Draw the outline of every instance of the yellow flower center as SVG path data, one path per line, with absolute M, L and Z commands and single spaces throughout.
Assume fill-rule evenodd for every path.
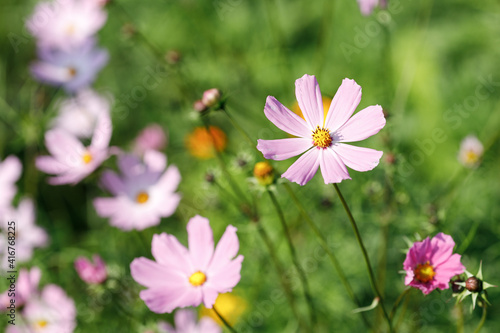
M 83 162 L 86 164 L 90 163 L 92 160 L 93 159 L 91 154 L 89 152 L 85 152 L 82 157 Z
M 479 156 L 474 151 L 470 150 L 471 151 L 467 151 L 465 155 L 465 162 L 468 164 L 474 164 L 479 160 Z
M 426 283 L 432 280 L 436 274 L 432 266 L 429 262 L 424 263 L 426 264 L 418 264 L 414 271 L 415 278 L 421 282 Z
M 195 287 L 203 285 L 206 281 L 206 276 L 203 272 L 199 271 L 196 272 L 190 276 L 189 281 Z
M 313 142 L 314 146 L 325 149 L 326 148 L 330 146 L 332 142 L 332 139 L 330 135 L 329 130 L 324 128 L 319 128 L 319 124 L 314 132 L 313 130 L 312 138 L 313 136 Z
M 37 330 L 45 328 L 48 325 L 48 321 L 44 320 L 39 320 L 35 322 L 35 329 Z
M 72 67 L 69 67 L 68 69 L 69 75 L 72 79 L 75 75 L 76 77 L 77 71 L 75 68 Z
M 149 199 L 149 195 L 145 192 L 141 192 L 137 194 L 136 198 L 136 202 L 141 204 L 146 203 Z

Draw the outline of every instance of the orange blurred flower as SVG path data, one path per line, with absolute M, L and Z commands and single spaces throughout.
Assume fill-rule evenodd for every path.
M 201 159 L 208 159 L 214 157 L 216 150 L 220 152 L 226 148 L 227 144 L 227 138 L 224 132 L 219 128 L 215 126 L 210 126 L 209 131 L 204 127 L 196 127 L 192 133 L 187 136 L 186 141 L 186 145 L 190 153 L 195 157 Z

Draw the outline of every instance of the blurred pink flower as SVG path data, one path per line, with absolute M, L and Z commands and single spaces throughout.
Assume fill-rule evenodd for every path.
M 218 295 L 222 293 L 230 292 L 239 281 L 243 256 L 239 255 L 235 258 L 239 249 L 239 243 L 234 226 L 229 225 L 226 229 L 214 251 L 214 243 L 212 230 L 207 219 L 198 215 L 190 219 L 187 226 L 189 250 L 181 244 L 174 236 L 164 233 L 153 236 L 152 245 L 152 253 L 157 262 L 143 257 L 134 259 L 130 266 L 132 277 L 139 283 L 149 288 L 140 292 L 140 296 L 152 312 L 161 313 L 170 312 L 179 307 L 197 306 L 203 303 L 208 308 L 212 308 Z
M 104 282 L 107 278 L 107 271 L 105 263 L 99 255 L 93 255 L 93 263 L 85 257 L 79 257 L 75 260 L 74 265 L 77 272 L 81 279 L 85 282 L 89 284 L 100 284 Z
M 17 191 L 17 188 L 15 184 L 21 175 L 22 169 L 22 165 L 19 159 L 12 155 L 5 158 L 4 162 L 0 162 L 0 213 L 5 209 L 10 206 L 13 199 Z
M 0 295 L 0 306 L 2 311 L 6 311 L 6 307 L 7 307 L 11 304 L 10 300 L 15 298 L 15 306 L 18 307 L 22 306 L 38 293 L 38 285 L 40 280 L 41 274 L 41 270 L 37 267 L 32 267 L 29 271 L 25 269 L 21 269 L 15 284 L 15 296 L 10 298 L 9 293 L 9 289 Z
M 103 26 L 107 19 L 107 15 L 99 1 L 93 0 L 59 0 L 50 2 L 42 2 L 37 5 L 33 14 L 25 24 L 31 34 L 36 38 L 39 47 L 63 50 L 68 51 L 83 44 L 90 38 Z
M 258 140 L 257 149 L 261 151 L 266 159 L 283 160 L 304 153 L 297 161 L 292 164 L 282 176 L 293 182 L 303 185 L 313 178 L 319 167 L 321 171 L 325 184 L 338 183 L 345 179 L 351 179 L 345 165 L 357 171 L 366 171 L 371 170 L 378 165 L 383 152 L 371 149 L 344 144 L 344 142 L 354 142 L 363 140 L 379 132 L 386 122 L 380 105 L 370 106 L 360 111 L 351 117 L 361 99 L 361 88 L 354 80 L 344 79 L 333 99 L 325 119 L 322 96 L 315 76 L 305 75 L 296 81 L 296 97 L 305 119 L 290 111 L 272 96 L 268 96 L 264 110 L 266 117 L 279 128 L 298 138 L 290 138 L 275 140 Z
M 32 258 L 34 248 L 45 247 L 48 243 L 49 238 L 45 230 L 35 224 L 36 220 L 35 213 L 35 208 L 32 200 L 26 198 L 21 200 L 17 209 L 10 208 L 0 214 L 2 234 L 0 240 L 0 254 L 6 257 L 1 258 L 0 266 L 6 271 L 8 267 L 9 263 L 7 259 L 7 249 L 8 235 L 7 231 L 13 231 L 9 227 L 15 226 L 15 265 L 28 261 Z M 13 221 L 16 223 L 8 225 L 8 223 Z
M 165 155 L 153 150 L 145 151 L 143 163 L 136 155 L 121 155 L 118 160 L 118 165 L 121 172 L 121 177 L 112 171 L 105 171 L 102 176 L 101 183 L 115 197 L 109 198 L 96 198 L 93 202 L 99 216 L 110 218 L 110 224 L 123 230 L 128 231 L 133 229 L 140 230 L 159 224 L 162 217 L 168 217 L 174 213 L 181 199 L 181 195 L 175 192 L 181 179 L 177 166 L 170 166 L 165 170 L 167 164 Z
M 74 136 L 61 129 L 55 129 L 48 131 L 45 135 L 45 143 L 48 150 L 53 156 L 41 156 L 36 158 L 36 165 L 38 169 L 46 173 L 58 175 L 49 179 L 49 183 L 53 185 L 70 184 L 75 184 L 79 182 L 94 171 L 109 156 L 108 147 L 112 132 L 112 126 L 109 114 L 102 114 L 98 118 L 90 146 L 86 147 Z
M 73 300 L 69 298 L 63 289 L 55 285 L 48 285 L 44 287 L 39 296 L 30 299 L 22 310 L 20 320 L 16 320 L 16 326 L 8 325 L 6 333 L 72 333 L 76 326 L 76 308 Z
M 477 138 L 477 137 L 473 135 L 469 135 L 463 139 L 461 143 L 459 152 L 458 157 L 459 162 L 463 164 L 465 167 L 472 168 L 476 168 L 480 163 L 482 156 L 484 152 L 484 148 L 481 142 Z
M 216 104 L 220 102 L 221 96 L 222 95 L 220 90 L 216 88 L 212 88 L 205 91 L 204 92 L 202 98 L 202 103 L 208 108 L 215 106 Z
M 378 4 L 380 8 L 384 8 L 387 7 L 387 0 L 357 0 L 362 14 L 366 16 L 370 15 L 373 11 Z
M 142 130 L 139 134 L 135 140 L 134 145 L 134 152 L 139 155 L 143 155 L 145 151 L 150 150 L 155 150 L 159 151 L 165 148 L 167 141 L 165 133 L 163 129 L 160 125 L 156 124 L 151 124 Z
M 206 316 L 201 318 L 198 322 L 197 317 L 195 310 L 190 309 L 180 309 L 175 312 L 174 317 L 175 325 L 175 329 L 168 323 L 161 321 L 158 325 L 159 331 L 162 333 L 222 333 L 221 327 L 211 318 Z
M 38 49 L 39 60 L 32 63 L 30 68 L 33 76 L 38 80 L 45 83 L 57 86 L 62 86 L 66 91 L 71 93 L 90 86 L 95 79 L 99 71 L 104 67 L 108 60 L 108 52 L 95 47 L 95 40 L 89 39 L 81 45 L 69 51 L 64 51 L 56 49 L 42 48 Z
M 407 274 L 405 278 L 405 284 L 420 289 L 424 294 L 428 294 L 436 288 L 443 290 L 448 289 L 451 278 L 464 272 L 466 268 L 460 263 L 461 256 L 458 254 L 452 254 L 453 250 L 455 244 L 451 236 L 440 233 L 431 239 L 427 238 L 420 242 L 415 242 L 408 252 L 403 265 Z
M 86 89 L 78 92 L 75 97 L 67 98 L 60 103 L 59 110 L 59 114 L 52 124 L 52 128 L 59 128 L 65 130 L 66 132 L 79 138 L 89 138 L 91 137 L 97 122 L 98 117 L 103 114 L 109 114 L 110 110 L 110 103 L 109 99 L 96 93 L 96 92 L 90 89 Z

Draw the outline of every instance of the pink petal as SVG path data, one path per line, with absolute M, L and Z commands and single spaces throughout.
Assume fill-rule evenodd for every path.
M 106 149 L 108 146 L 111 138 L 112 132 L 112 125 L 110 115 L 107 113 L 101 113 L 98 117 L 97 122 L 92 139 L 91 146 L 100 149 Z
M 374 106 L 370 106 L 362 110 L 356 114 L 350 119 L 340 128 L 338 129 L 336 134 L 340 137 L 339 142 L 353 142 L 363 140 L 377 133 L 385 126 L 386 120 L 385 120 L 381 106 L 376 105 Z
M 117 195 L 121 193 L 125 193 L 125 186 L 122 180 L 115 172 L 107 170 L 108 171 L 104 171 L 101 177 L 101 183 L 103 186 L 105 188 L 112 194 L 116 196 Z
M 324 111 L 322 97 L 319 85 L 314 75 L 306 75 L 296 80 L 295 84 L 296 88 L 295 92 L 298 103 L 306 121 L 310 126 L 312 130 L 318 126 L 323 127 L 324 123 Z
M 362 172 L 371 170 L 377 166 L 384 152 L 372 149 L 360 147 L 338 143 L 332 149 L 336 152 L 343 162 L 346 165 L 350 168 Z
M 164 201 L 160 207 L 157 207 L 159 215 L 160 213 L 162 217 L 168 217 L 172 215 L 176 210 L 180 202 L 181 198 L 182 198 L 180 194 L 175 193 L 173 194 L 169 193 L 164 195 L 165 200 Z
M 153 235 L 152 246 L 152 253 L 157 262 L 170 269 L 173 269 L 181 271 L 187 276 L 193 273 L 194 268 L 192 266 L 188 249 L 181 244 L 173 235 L 169 235 L 165 233 Z
M 206 308 L 211 309 L 215 303 L 216 300 L 219 294 L 217 290 L 212 287 L 208 285 L 204 285 L 203 290 L 203 303 Z
M 209 220 L 203 217 L 197 215 L 190 219 L 187 225 L 188 239 L 190 256 L 195 270 L 205 271 L 212 258 L 214 250 L 214 245 L 212 229 L 209 224 Z
M 181 310 L 177 310 L 174 316 L 175 326 L 177 330 L 177 331 L 181 332 L 186 331 L 196 322 L 196 314 L 194 310 L 190 309 L 179 309 Z
M 170 267 L 163 266 L 156 262 L 146 258 L 141 257 L 133 260 L 130 266 L 131 274 L 134 280 L 140 284 L 149 288 L 160 287 L 176 287 L 180 288 L 188 285 L 188 279 L 183 273 L 175 270 Z
M 280 160 L 284 160 L 301 154 L 308 149 L 312 147 L 312 138 L 285 138 L 287 139 L 269 140 L 263 140 L 259 139 L 258 142 L 257 149 L 262 152 L 264 157 L 267 159 Z
M 347 122 L 347 121 L 352 115 L 359 104 L 361 99 L 361 87 L 353 80 L 345 78 L 342 82 L 333 99 L 326 117 L 325 124 L 325 128 L 329 128 L 330 132 L 334 132 Z
M 60 162 L 53 157 L 51 156 L 40 156 L 36 158 L 35 164 L 37 168 L 43 172 L 50 174 L 60 174 L 64 173 L 68 171 L 70 167 L 67 165 Z
M 311 137 L 313 129 L 311 125 L 307 124 L 301 117 L 294 113 L 284 106 L 272 96 L 267 96 L 264 112 L 267 118 L 276 126 L 280 129 L 288 133 L 298 137 Z
M 175 191 L 177 188 L 181 180 L 181 175 L 177 167 L 173 165 L 172 165 L 168 167 L 166 171 L 161 177 L 158 181 L 157 186 L 161 188 L 163 192 L 167 193 L 171 193 Z
M 433 250 L 431 256 L 432 254 L 431 260 L 431 264 L 436 267 L 445 262 L 451 257 L 455 243 L 452 238 L 452 237 L 441 232 L 434 236 L 430 242 L 430 246 Z
M 208 271 L 214 272 L 218 272 L 221 268 L 228 264 L 237 254 L 239 249 L 239 242 L 238 238 L 236 234 L 237 228 L 229 224 L 217 245 L 213 256 L 208 268 Z
M 136 155 L 126 154 L 119 157 L 117 163 L 120 171 L 125 177 L 130 178 L 134 178 L 139 174 L 144 172 L 144 166 Z
M 144 301 L 151 311 L 158 313 L 169 313 L 178 307 L 197 306 L 201 304 L 202 300 L 202 292 L 201 288 L 195 288 L 191 286 L 187 286 L 182 288 L 178 288 L 167 286 L 168 287 L 154 288 L 144 290 L 140 292 L 140 298 Z
M 317 171 L 320 161 L 320 153 L 319 149 L 315 148 L 308 151 L 301 156 L 298 160 L 293 163 L 281 177 L 287 179 L 300 185 L 304 185 L 310 180 L 311 180 Z
M 57 159 L 69 165 L 73 165 L 81 160 L 81 155 L 85 149 L 83 145 L 79 140 L 63 131 L 58 129 L 48 131 L 45 135 L 45 141 L 46 147 L 51 154 Z
M 162 172 L 165 168 L 167 163 L 167 159 L 165 154 L 162 153 L 155 150 L 146 150 L 143 157 L 144 163 L 148 166 L 149 170 L 156 172 Z
M 0 162 L 0 182 L 4 181 L 12 183 L 16 182 L 19 178 L 21 174 L 22 170 L 22 165 L 19 159 L 15 156 L 11 155 L 6 158 L 3 162 Z
M 62 175 L 57 177 L 53 177 L 48 179 L 48 183 L 52 185 L 62 185 L 69 184 L 74 185 L 76 184 L 86 177 L 89 173 L 84 173 L 80 171 L 76 171 L 78 172 L 74 172 Z
M 324 180 L 325 184 L 335 183 L 339 183 L 345 179 L 351 179 L 345 165 L 333 149 L 328 148 L 319 150 L 320 169 Z
M 211 271 L 211 270 L 207 272 L 207 280 L 206 285 L 215 289 L 217 292 L 222 293 L 230 292 L 237 284 L 240 280 L 241 276 L 240 273 L 244 257 L 240 255 L 233 260 L 223 267 L 222 267 L 216 272 Z

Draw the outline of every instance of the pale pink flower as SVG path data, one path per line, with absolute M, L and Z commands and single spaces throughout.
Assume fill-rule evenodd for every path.
M 33 36 L 37 38 L 38 47 L 63 50 L 68 51 L 81 45 L 94 35 L 104 24 L 107 18 L 106 12 L 102 9 L 102 5 L 97 0 L 58 0 L 49 2 L 42 2 L 37 5 L 33 14 L 26 23 L 27 28 Z
M 153 150 L 145 151 L 143 162 L 135 155 L 123 155 L 119 157 L 118 162 L 121 176 L 112 171 L 105 171 L 102 176 L 101 183 L 115 197 L 107 198 L 96 198 L 93 202 L 99 216 L 110 218 L 110 224 L 123 230 L 128 231 L 133 229 L 140 230 L 159 224 L 162 217 L 168 217 L 174 213 L 181 199 L 181 195 L 175 192 L 181 179 L 177 166 L 170 166 L 165 170 L 167 164 L 165 155 Z
M 88 89 L 79 91 L 74 97 L 67 98 L 60 103 L 59 110 L 59 114 L 52 123 L 52 128 L 59 128 L 65 130 L 66 132 L 79 138 L 90 138 L 92 135 L 97 122 L 98 117 L 103 114 L 109 114 L 110 110 L 110 103 L 109 99 L 96 93 L 95 91 Z
M 212 318 L 205 316 L 197 320 L 197 316 L 195 311 L 191 309 L 180 309 L 175 312 L 174 317 L 175 324 L 175 328 L 168 323 L 161 321 L 158 325 L 159 331 L 162 333 L 222 333 L 222 329 Z
M 431 239 L 428 237 L 424 240 L 420 242 L 415 242 L 408 252 L 403 265 L 406 272 L 405 284 L 420 289 L 424 294 L 428 294 L 437 288 L 442 290 L 448 289 L 451 278 L 464 272 L 466 268 L 460 263 L 461 256 L 458 254 L 453 254 L 453 249 L 455 244 L 451 236 L 440 233 Z
M 48 150 L 52 156 L 41 156 L 36 159 L 36 165 L 38 169 L 46 173 L 57 175 L 49 179 L 49 183 L 53 185 L 70 184 L 76 184 L 90 174 L 109 157 L 108 146 L 112 132 L 112 126 L 109 114 L 102 114 L 98 118 L 90 146 L 86 147 L 74 136 L 61 129 L 55 129 L 48 131 L 45 135 L 45 143 Z
M 7 259 L 8 255 L 7 251 L 9 231 L 15 232 L 15 265 L 29 261 L 32 257 L 34 248 L 45 247 L 48 243 L 49 238 L 45 230 L 35 224 L 36 220 L 35 212 L 35 208 L 32 200 L 26 198 L 21 200 L 17 209 L 10 208 L 0 214 L 2 234 L 0 238 L 1 247 L 0 248 L 0 254 L 3 254 L 3 259 L 0 255 L 1 261 L 0 265 L 5 271 L 9 270 L 9 263 Z
M 74 265 L 77 272 L 81 279 L 85 282 L 89 284 L 100 284 L 104 282 L 107 278 L 107 271 L 105 263 L 99 255 L 93 255 L 93 263 L 85 257 L 79 257 L 75 260 Z
M 22 306 L 38 293 L 38 285 L 40 280 L 41 274 L 41 270 L 37 267 L 32 267 L 29 271 L 25 269 L 21 269 L 17 278 L 14 284 L 15 286 L 13 292 L 9 290 L 10 288 L 0 295 L 0 306 L 2 311 L 9 311 L 9 309 L 5 309 L 11 305 L 11 299 L 14 299 L 16 308 L 18 308 Z M 8 296 L 13 293 L 15 296 Z M 6 278 L 9 278 L 9 274 L 7 274 Z
M 216 88 L 212 88 L 205 91 L 204 92 L 202 98 L 202 103 L 208 108 L 215 106 L 220 101 L 221 97 L 221 91 Z
M 380 8 L 384 8 L 387 7 L 387 0 L 357 0 L 360 8 L 361 13 L 366 16 L 370 15 L 373 11 L 378 4 Z
M 142 130 L 139 134 L 135 140 L 134 145 L 134 152 L 139 155 L 143 155 L 145 151 L 150 150 L 155 150 L 159 151 L 165 148 L 167 141 L 166 135 L 163 129 L 160 125 L 156 124 L 151 124 Z
M 44 287 L 39 296 L 30 299 L 22 310 L 20 318 L 16 321 L 16 325 L 7 325 L 6 333 L 72 333 L 76 326 L 76 308 L 73 300 L 69 298 L 63 289 L 55 285 L 48 285 Z
M 38 80 L 45 83 L 56 86 L 61 86 L 68 92 L 72 93 L 90 86 L 96 78 L 99 71 L 106 65 L 109 56 L 107 51 L 95 47 L 95 40 L 89 39 L 81 45 L 69 51 L 65 51 L 57 49 L 39 48 L 38 53 L 39 60 L 31 64 L 30 69 L 33 76 Z
M 10 206 L 13 199 L 17 191 L 17 188 L 15 184 L 21 175 L 22 169 L 22 165 L 19 159 L 12 155 L 5 158 L 4 162 L 0 162 L 0 213 L 5 209 Z
M 218 295 L 222 293 L 230 292 L 240 280 L 240 272 L 243 259 L 242 254 L 235 257 L 239 249 L 239 243 L 234 226 L 229 225 L 214 250 L 213 234 L 208 219 L 197 215 L 189 220 L 187 227 L 189 250 L 181 244 L 174 236 L 164 233 L 153 236 L 152 245 L 152 253 L 156 261 L 151 260 L 143 257 L 134 259 L 130 266 L 132 277 L 139 283 L 149 288 L 140 292 L 140 296 L 152 312 L 161 313 L 170 312 L 179 307 L 197 306 L 203 303 L 205 307 L 212 308 Z
M 272 96 L 268 96 L 264 110 L 266 117 L 280 129 L 296 137 L 276 140 L 258 140 L 257 149 L 261 151 L 266 159 L 283 160 L 304 153 L 298 160 L 294 162 L 282 176 L 293 182 L 303 185 L 313 178 L 319 167 L 321 171 L 325 184 L 338 183 L 345 179 L 351 179 L 347 170 L 346 166 L 357 171 L 366 171 L 371 170 L 378 165 L 383 152 L 371 149 L 344 144 L 347 142 L 354 142 L 363 140 L 377 133 L 386 123 L 382 109 L 379 105 L 369 106 L 352 116 L 361 99 L 361 88 L 354 80 L 344 79 L 333 99 L 325 119 L 321 92 L 315 76 L 305 75 L 296 81 L 296 97 L 305 119 L 294 113 L 284 106 Z
M 459 162 L 465 166 L 469 168 L 473 168 L 477 167 L 480 163 L 482 156 L 484 152 L 484 148 L 481 142 L 477 138 L 477 137 L 473 135 L 469 135 L 463 139 L 461 143 L 459 152 L 458 157 Z

